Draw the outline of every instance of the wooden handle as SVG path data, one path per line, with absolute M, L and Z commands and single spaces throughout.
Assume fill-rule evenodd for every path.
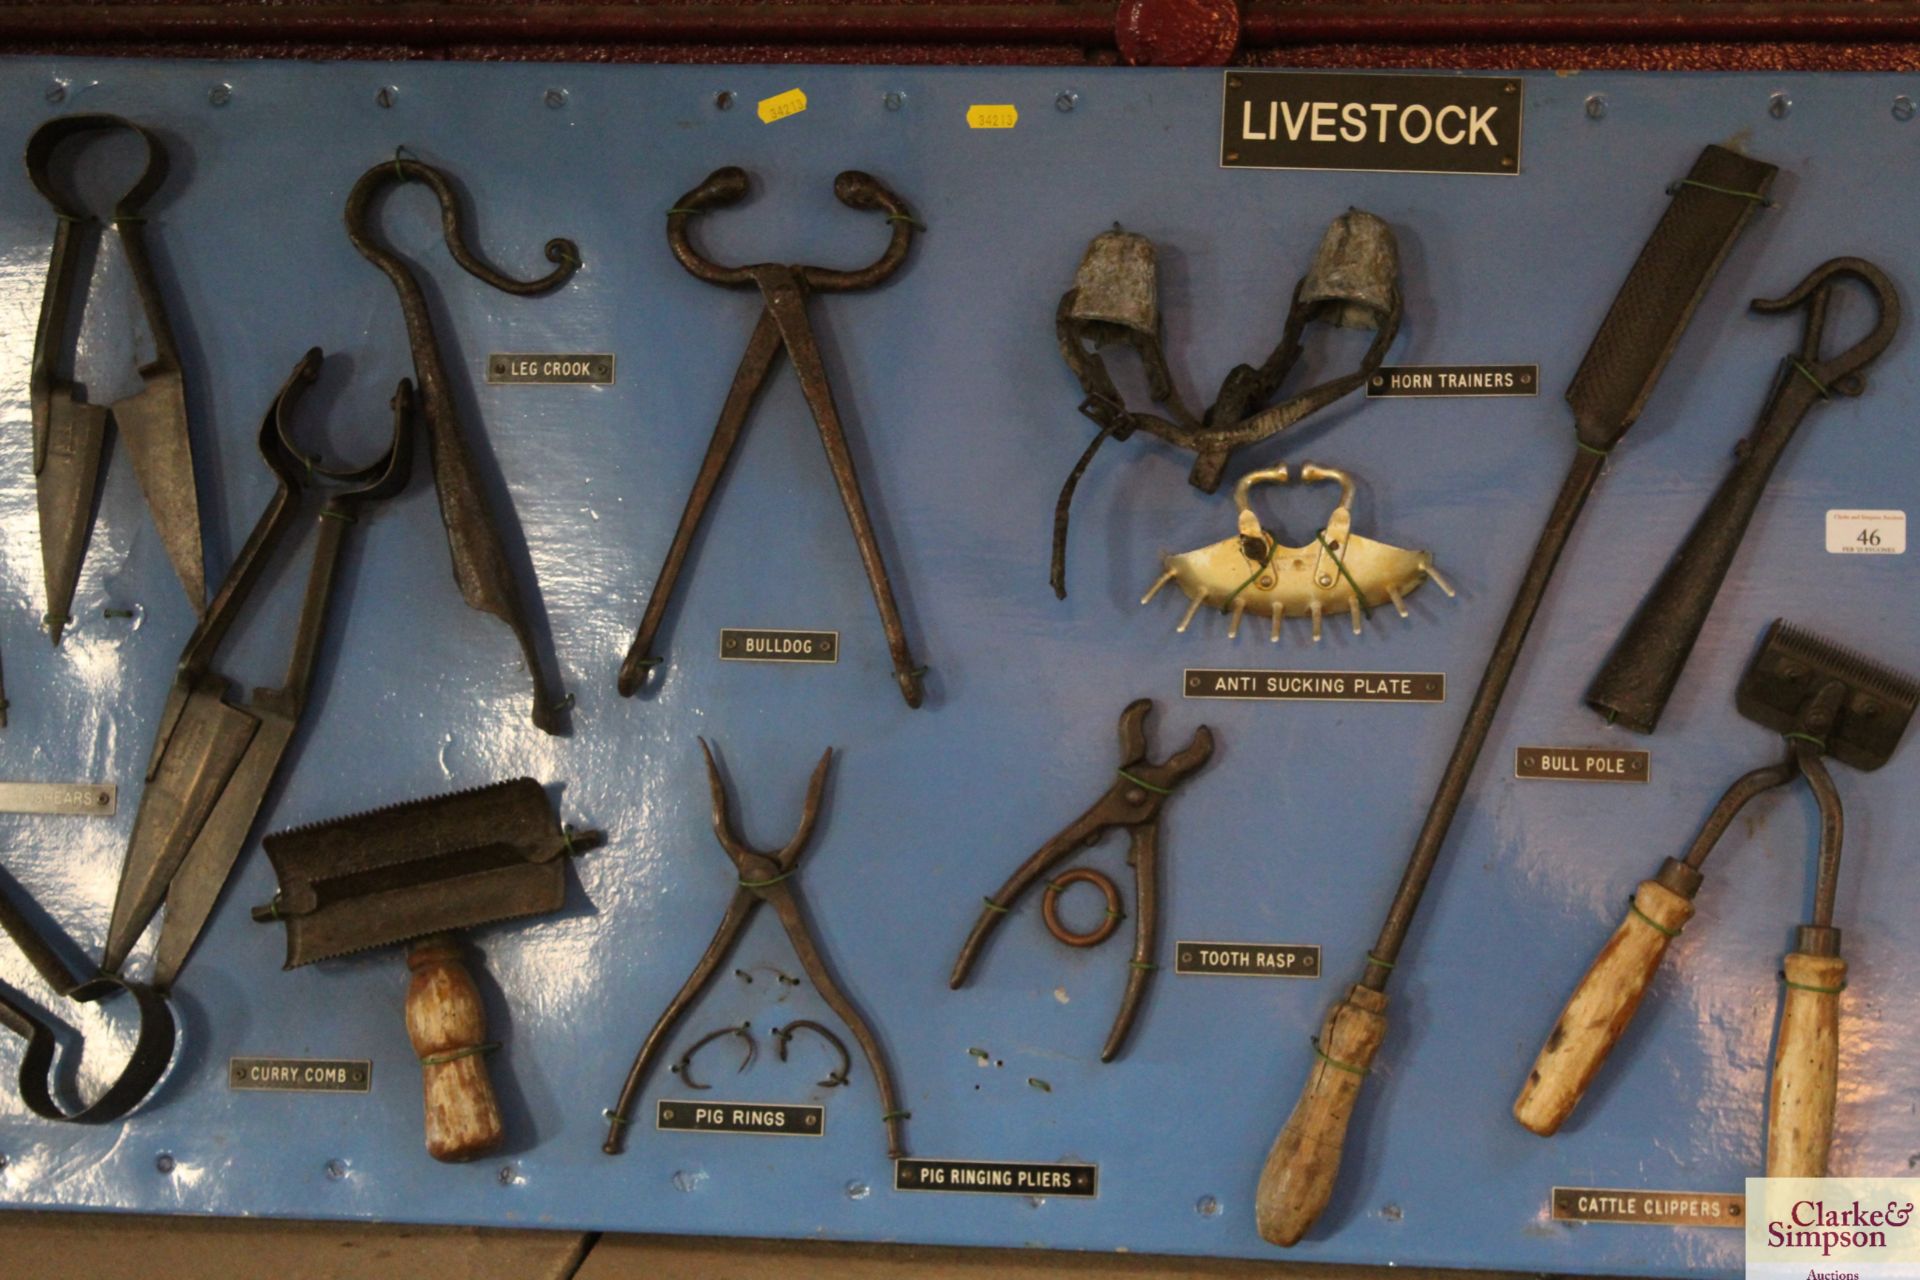
M 1319 1038 L 1314 1063 L 1301 1096 L 1270 1151 L 1256 1192 L 1256 1220 L 1260 1236 L 1272 1243 L 1290 1247 L 1305 1234 L 1328 1203 L 1339 1168 L 1345 1136 L 1360 1086 L 1386 1033 L 1385 994 L 1355 984 L 1328 1013 Z
M 453 1162 L 472 1160 L 500 1146 L 504 1128 L 486 1066 L 486 1017 L 479 993 L 463 959 L 463 949 L 455 936 L 443 934 L 422 939 L 411 946 L 406 959 L 412 974 L 406 998 L 406 1020 L 409 1037 L 422 1068 L 426 1143 L 429 1154 L 437 1160 Z
M 1651 879 L 1639 884 L 1631 908 L 1581 980 L 1544 1043 L 1514 1105 L 1513 1114 L 1524 1127 L 1542 1136 L 1552 1136 L 1567 1118 L 1631 1020 L 1666 949 L 1695 911 L 1691 899 Z
M 1839 993 L 1845 984 L 1847 965 L 1841 958 L 1794 952 L 1785 956 L 1783 1007 L 1774 1059 L 1770 1094 L 1766 1171 L 1768 1177 L 1825 1177 L 1834 1121 L 1837 1086 Z

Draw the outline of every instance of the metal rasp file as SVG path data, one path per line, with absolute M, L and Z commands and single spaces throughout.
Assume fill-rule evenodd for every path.
M 1330 1010 L 1319 1034 L 1315 1061 L 1300 1099 L 1267 1158 L 1256 1192 L 1256 1219 L 1261 1236 L 1278 1245 L 1293 1245 L 1311 1227 L 1330 1199 L 1346 1131 L 1362 1081 L 1385 1035 L 1386 985 L 1562 551 L 1610 452 L 1638 417 L 1704 294 L 1739 232 L 1765 200 L 1777 167 L 1718 146 L 1707 146 L 1685 178 L 1670 188 L 1672 198 L 1605 317 L 1565 396 L 1575 418 L 1577 450 L 1510 608 L 1361 979 Z

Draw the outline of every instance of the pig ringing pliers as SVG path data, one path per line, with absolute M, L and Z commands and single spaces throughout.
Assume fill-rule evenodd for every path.
M 740 439 L 750 411 L 782 348 L 788 352 L 818 431 L 880 615 L 897 682 L 908 707 L 921 706 L 923 670 L 913 658 L 806 305 L 809 294 L 871 289 L 892 276 L 904 262 L 918 222 L 904 201 L 871 175 L 856 171 L 842 172 L 833 183 L 836 198 L 851 209 L 883 211 L 892 231 L 887 247 L 873 263 L 855 270 L 769 264 L 729 267 L 708 260 L 691 242 L 687 229 L 690 218 L 711 208 L 729 207 L 747 194 L 748 176 L 738 167 L 722 167 L 681 198 L 668 213 L 668 242 L 679 263 L 705 283 L 734 288 L 758 287 L 765 304 L 747 346 L 634 639 L 618 673 L 618 690 L 625 697 L 638 692 L 661 661 L 654 644 L 698 528 Z
M 1123 1048 L 1155 968 L 1160 820 L 1165 803 L 1176 789 L 1209 762 L 1214 750 L 1213 732 L 1205 725 L 1196 729 L 1189 745 L 1158 764 L 1149 760 L 1145 725 L 1154 703 L 1144 697 L 1129 704 L 1119 720 L 1120 760 L 1114 782 L 1095 804 L 1025 861 L 985 903 L 953 967 L 948 985 L 956 990 L 964 984 L 992 932 L 1011 911 L 1018 898 L 1055 865 L 1100 842 L 1111 830 L 1125 830 L 1130 840 L 1128 859 L 1135 878 L 1135 943 L 1126 986 L 1117 1015 L 1101 1053 L 1101 1061 L 1112 1061 Z M 1072 946 L 1079 944 L 1055 930 L 1055 936 Z M 1112 930 L 1097 931 L 1097 942 Z
M 822 756 L 812 774 L 798 830 L 780 851 L 766 854 L 743 842 L 732 824 L 727 788 L 707 742 L 700 739 L 710 784 L 713 832 L 736 870 L 738 886 L 706 951 L 649 1032 L 630 1069 L 616 1105 L 605 1113 L 610 1125 L 603 1149 L 608 1155 L 621 1154 L 649 1070 L 681 1017 L 718 973 L 762 902 L 773 907 L 804 971 L 826 1003 L 851 1032 L 873 1073 L 882 1109 L 890 1159 L 906 1155 L 900 1124 L 909 1114 L 901 1108 L 887 1062 L 874 1031 L 836 981 L 806 922 L 794 877 L 817 822 L 832 758 L 831 747 Z

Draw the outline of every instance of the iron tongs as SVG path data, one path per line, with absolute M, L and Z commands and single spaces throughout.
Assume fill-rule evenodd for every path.
M 318 375 L 323 352 L 310 349 L 279 391 L 262 422 L 257 445 L 278 486 L 183 652 L 159 727 L 104 949 L 102 969 L 116 975 L 158 908 L 167 905 L 152 977 L 154 987 L 166 991 L 179 973 L 237 860 L 305 706 L 345 536 L 363 502 L 386 499 L 403 490 L 410 476 L 414 423 L 412 383 L 402 379 L 392 400 L 393 429 L 390 447 L 376 463 L 358 470 L 327 471 L 292 447 L 285 422 L 294 403 Z M 233 681 L 211 669 L 216 653 L 268 563 L 306 504 L 309 484 L 324 477 L 334 484 L 317 514 L 317 542 L 283 686 L 256 689 L 245 705 L 228 701 Z
M 1101 1053 L 1102 1061 L 1112 1061 L 1123 1047 L 1156 966 L 1159 837 L 1162 810 L 1175 790 L 1210 761 L 1215 745 L 1210 728 L 1199 726 L 1187 746 L 1158 764 L 1149 759 L 1145 725 L 1154 703 L 1144 698 L 1127 705 L 1119 721 L 1120 760 L 1113 783 L 1098 801 L 1028 858 L 984 904 L 950 974 L 949 985 L 955 990 L 965 983 L 986 942 L 1020 897 L 1055 865 L 1100 842 L 1110 832 L 1123 829 L 1129 837 L 1128 863 L 1133 869 L 1136 893 L 1134 949 L 1121 1005 Z
M 917 221 L 903 200 L 872 176 L 852 169 L 836 176 L 835 197 L 850 209 L 883 211 L 891 227 L 890 241 L 875 262 L 855 270 L 771 263 L 729 268 L 707 259 L 692 243 L 686 230 L 690 218 L 709 209 L 732 206 L 745 196 L 749 182 L 744 170 L 730 166 L 714 171 L 702 184 L 681 197 L 668 214 L 668 240 L 675 257 L 688 272 L 706 283 L 733 288 L 757 287 L 766 302 L 746 348 L 637 633 L 619 671 L 618 687 L 622 697 L 635 694 L 662 660 L 652 650 L 696 532 L 741 435 L 754 402 L 782 348 L 788 352 L 823 445 L 883 626 L 897 683 L 909 708 L 922 705 L 922 670 L 913 659 L 806 305 L 809 294 L 873 288 L 891 276 L 904 263 Z
M 30 382 L 33 452 L 47 598 L 44 623 L 56 645 L 70 619 L 74 595 L 91 528 L 110 418 L 126 445 L 160 540 L 197 615 L 205 609 L 206 591 L 199 513 L 181 363 L 145 244 L 142 208 L 164 182 L 168 159 L 157 137 L 140 126 L 113 114 L 83 114 L 55 118 L 37 129 L 28 142 L 24 159 L 30 181 L 55 210 L 57 221 L 32 359 Z M 50 167 L 55 150 L 66 142 L 118 131 L 131 132 L 145 145 L 145 165 L 138 179 L 115 203 L 111 221 L 125 255 L 153 347 L 153 360 L 138 367 L 143 389 L 106 406 L 78 400 L 72 377 L 60 372 L 67 345 L 70 303 L 82 292 L 80 230 L 91 222 L 77 198 L 55 184 Z

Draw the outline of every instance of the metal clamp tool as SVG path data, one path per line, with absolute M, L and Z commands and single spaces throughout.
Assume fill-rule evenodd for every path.
M 746 844 L 734 830 L 726 787 L 707 742 L 701 739 L 710 785 L 714 834 L 736 870 L 738 886 L 705 953 L 648 1033 L 632 1065 L 615 1106 L 606 1113 L 610 1126 L 602 1149 L 609 1155 L 621 1153 L 651 1066 L 684 1013 L 719 971 L 762 902 L 773 908 L 806 975 L 826 1003 L 853 1034 L 874 1076 L 882 1109 L 890 1159 L 906 1154 L 900 1124 L 909 1114 L 900 1107 L 894 1083 L 876 1035 L 835 979 L 807 924 L 794 880 L 817 821 L 832 757 L 831 747 L 822 755 L 812 775 L 798 830 L 780 850 L 768 854 Z
M 547 241 L 544 257 L 556 267 L 545 275 L 526 282 L 504 275 L 484 262 L 468 247 L 461 224 L 458 199 L 449 179 L 439 170 L 399 153 L 392 160 L 371 167 L 352 188 L 344 214 L 352 245 L 388 277 L 397 292 L 411 350 L 443 524 L 447 533 L 454 577 L 468 606 L 501 619 L 515 634 L 533 685 L 532 723 L 549 734 L 563 731 L 566 701 L 550 686 L 526 598 L 509 561 L 500 515 L 491 503 L 453 400 L 426 299 L 407 262 L 373 238 L 369 226 L 371 201 L 388 185 L 418 180 L 431 190 L 440 204 L 445 242 L 454 261 L 470 275 L 497 290 L 521 297 L 548 293 L 568 280 L 582 264 L 574 241 L 558 237 Z
M 897 682 L 909 707 L 921 706 L 923 670 L 914 661 L 806 307 L 808 295 L 873 288 L 892 276 L 904 262 L 918 222 L 904 201 L 871 175 L 849 169 L 834 179 L 835 198 L 851 209 L 883 211 L 892 230 L 886 249 L 868 266 L 853 270 L 770 264 L 729 267 L 710 261 L 690 241 L 687 224 L 694 215 L 735 204 L 748 192 L 748 175 L 738 167 L 723 167 L 678 200 L 668 214 L 668 239 L 675 257 L 688 272 L 706 283 L 735 288 L 758 287 L 766 303 L 746 348 L 634 639 L 619 671 L 618 688 L 623 697 L 638 692 L 662 660 L 653 649 L 696 532 L 737 445 L 757 395 L 770 376 L 775 358 L 783 348 L 788 352 L 823 445 L 883 626 Z
M 181 361 L 145 243 L 143 207 L 165 181 L 168 159 L 158 139 L 143 127 L 116 115 L 85 114 L 59 117 L 39 126 L 28 142 L 24 159 L 31 183 L 53 207 L 58 218 L 32 358 L 30 385 L 34 466 L 47 596 L 46 626 L 56 645 L 70 619 L 74 593 L 91 530 L 109 419 L 126 446 L 160 540 L 197 615 L 205 608 L 206 590 L 200 523 Z M 78 240 L 90 221 L 76 196 L 62 190 L 51 173 L 54 154 L 66 142 L 122 131 L 136 135 L 145 146 L 145 163 L 139 178 L 115 203 L 111 220 L 131 273 L 153 350 L 153 360 L 138 366 L 143 389 L 105 407 L 78 400 L 74 383 L 61 371 L 69 330 L 69 307 L 85 285 L 78 272 L 85 257 Z M 4 701 L 0 699 L 0 725 L 4 725 Z
M 187 959 L 242 849 L 306 704 L 344 539 L 362 503 L 390 498 L 407 485 L 412 453 L 413 405 L 411 384 L 402 380 L 393 399 L 393 436 L 387 452 L 368 468 L 327 473 L 291 445 L 286 421 L 294 402 L 318 375 L 323 353 L 310 349 L 280 389 L 260 426 L 257 447 L 279 484 L 182 654 L 154 744 L 104 949 L 102 969 L 117 974 L 164 899 L 167 907 L 151 981 L 161 990 L 169 989 Z M 309 485 L 324 473 L 339 477 L 316 516 L 316 544 L 284 685 L 255 691 L 244 706 L 228 701 L 233 682 L 212 669 L 213 660 L 275 550 L 300 516 Z
M 1164 805 L 1177 788 L 1209 762 L 1215 746 L 1209 727 L 1199 726 L 1187 746 L 1161 762 L 1150 761 L 1145 725 L 1154 703 L 1144 698 L 1130 703 L 1119 721 L 1120 760 L 1113 783 L 1098 801 L 1028 858 L 985 903 L 957 959 L 948 981 L 951 989 L 962 987 L 994 930 L 1011 911 L 1017 900 L 1055 865 L 1100 842 L 1110 831 L 1125 830 L 1129 839 L 1128 862 L 1133 870 L 1136 890 L 1134 946 L 1121 1005 L 1101 1053 L 1101 1061 L 1112 1061 L 1124 1047 L 1153 971 L 1157 939 L 1160 823 Z M 1106 938 L 1112 928 L 1069 936 L 1050 927 L 1055 936 L 1068 945 L 1091 945 Z
M 1189 482 L 1207 493 L 1217 490 L 1234 449 L 1267 439 L 1362 386 L 1380 364 L 1397 333 L 1402 314 L 1397 244 L 1390 226 L 1370 213 L 1352 208 L 1329 225 L 1307 274 L 1296 285 L 1281 340 L 1261 366 L 1238 365 L 1227 374 L 1211 407 L 1198 416 L 1189 409 L 1173 383 L 1162 346 L 1155 247 L 1146 237 L 1117 229 L 1094 237 L 1085 254 L 1072 287 L 1061 299 L 1055 316 L 1060 353 L 1086 394 L 1079 410 L 1101 428 L 1065 480 L 1056 504 L 1050 580 L 1057 597 L 1065 598 L 1065 554 L 1070 508 L 1079 481 L 1106 438 L 1125 440 L 1137 429 L 1196 455 Z M 1329 379 L 1266 408 L 1302 354 L 1305 329 L 1316 320 L 1337 327 L 1373 330 L 1374 338 L 1356 370 Z M 1153 403 L 1166 405 L 1171 418 L 1130 411 L 1107 370 L 1100 349 L 1120 342 L 1132 347 L 1141 359 Z
M 1888 763 L 1920 701 L 1920 685 L 1822 638 L 1775 621 L 1735 693 L 1740 714 L 1784 736 L 1789 753 L 1783 763 L 1754 770 L 1738 779 L 1715 806 L 1683 860 L 1670 858 L 1631 895 L 1628 913 L 1586 972 L 1546 1040 L 1512 1109 L 1521 1125 L 1545 1137 L 1558 1131 L 1630 1023 L 1668 946 L 1693 915 L 1705 860 L 1749 802 L 1772 789 L 1804 777 L 1819 806 L 1820 832 L 1812 922 L 1797 929 L 1796 949 L 1785 957 L 1783 1009 L 1774 1060 L 1769 1108 L 1766 1171 L 1768 1177 L 1824 1177 L 1833 1126 L 1838 1077 L 1838 998 L 1846 983 L 1847 964 L 1840 956 L 1840 930 L 1833 925 L 1844 828 L 1840 796 L 1823 762 L 1826 755 L 1860 770 L 1874 770 Z

